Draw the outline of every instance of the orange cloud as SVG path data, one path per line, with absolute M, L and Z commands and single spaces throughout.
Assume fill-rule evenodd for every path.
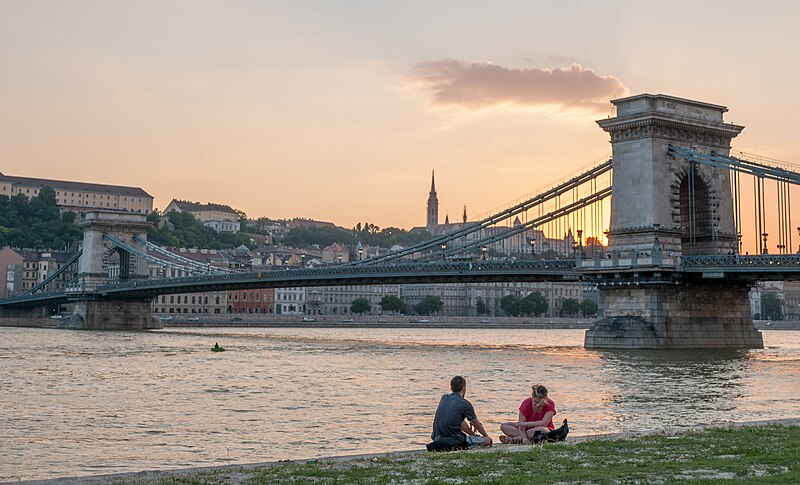
M 612 76 L 602 76 L 578 64 L 553 70 L 545 69 L 512 69 L 489 63 L 468 62 L 447 59 L 420 62 L 412 68 L 412 78 L 429 85 L 436 104 L 445 105 L 457 105 L 473 109 L 504 104 L 528 106 L 547 105 L 558 105 L 566 108 L 575 107 L 597 111 L 607 110 L 609 100 L 627 93 L 627 89 L 622 82 Z

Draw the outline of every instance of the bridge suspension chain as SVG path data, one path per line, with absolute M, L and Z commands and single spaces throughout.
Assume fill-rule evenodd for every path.
M 197 268 L 178 264 L 173 262 L 158 258 L 148 253 L 123 242 L 105 233 L 103 237 L 104 237 L 117 247 L 121 248 L 130 253 L 145 260 L 155 263 L 162 267 L 166 267 L 189 274 L 202 273 L 208 273 L 208 270 L 200 270 Z
M 561 220 L 565 217 L 572 215 L 584 208 L 600 201 L 611 195 L 611 188 L 607 187 L 580 200 L 564 206 L 557 210 L 528 221 L 526 223 L 511 227 L 499 233 L 481 238 L 477 240 L 466 242 L 464 245 L 444 250 L 441 254 L 445 256 L 450 256 L 462 253 L 494 243 L 501 240 L 506 240 L 513 236 L 521 233 L 541 225 Z M 424 257 L 423 259 L 435 259 L 438 255 L 435 254 Z
M 48 284 L 53 281 L 59 276 L 67 271 L 72 265 L 77 264 L 79 259 L 82 254 L 82 250 L 79 250 L 66 261 L 62 265 L 59 269 L 50 275 L 40 283 L 27 291 L 23 295 L 30 295 L 45 289 Z
M 148 249 L 163 256 L 174 259 L 188 267 L 195 268 L 196 271 L 208 273 L 228 273 L 234 271 L 227 269 L 214 267 L 200 263 L 176 254 L 151 242 L 134 235 L 134 239 L 139 242 L 146 245 Z
M 530 210 L 541 209 L 546 202 L 555 202 L 558 209 L 561 196 L 570 192 L 574 189 L 590 182 L 605 173 L 609 173 L 613 167 L 610 159 L 566 181 L 514 206 L 447 234 L 439 236 L 410 247 L 383 255 L 367 259 L 349 263 L 354 266 L 376 264 L 406 257 L 445 245 L 446 246 L 458 239 L 462 238 L 466 239 L 475 234 L 480 234 L 478 238 L 483 239 L 482 235 L 489 228 L 505 221 L 510 225 L 513 217 L 523 214 Z M 560 226 L 556 227 L 557 232 Z

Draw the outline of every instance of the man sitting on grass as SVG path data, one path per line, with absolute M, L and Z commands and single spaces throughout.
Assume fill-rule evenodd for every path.
M 472 404 L 464 398 L 466 391 L 466 380 L 461 376 L 454 376 L 450 382 L 451 394 L 443 395 L 436 410 L 431 437 L 433 441 L 426 446 L 429 451 L 449 451 L 457 449 L 464 449 L 479 446 L 488 447 L 492 446 L 492 439 L 488 435 L 476 415 Z

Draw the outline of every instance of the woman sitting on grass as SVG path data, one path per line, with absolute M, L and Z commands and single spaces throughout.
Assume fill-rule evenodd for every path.
M 553 421 L 556 411 L 554 402 L 548 398 L 548 392 L 545 386 L 536 383 L 532 388 L 532 396 L 524 400 L 519 408 L 518 421 L 502 423 L 500 428 L 503 434 L 499 440 L 505 444 L 529 444 L 538 430 L 542 434 L 552 431 L 554 427 Z

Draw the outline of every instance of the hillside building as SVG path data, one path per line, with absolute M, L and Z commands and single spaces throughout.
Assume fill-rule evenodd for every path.
M 12 197 L 21 193 L 29 198 L 37 196 L 42 188 L 50 186 L 56 193 L 56 202 L 61 211 L 69 211 L 80 213 L 98 209 L 107 209 L 148 214 L 153 211 L 153 197 L 140 188 L 123 186 L 24 177 L 10 176 L 0 173 L 0 195 Z

